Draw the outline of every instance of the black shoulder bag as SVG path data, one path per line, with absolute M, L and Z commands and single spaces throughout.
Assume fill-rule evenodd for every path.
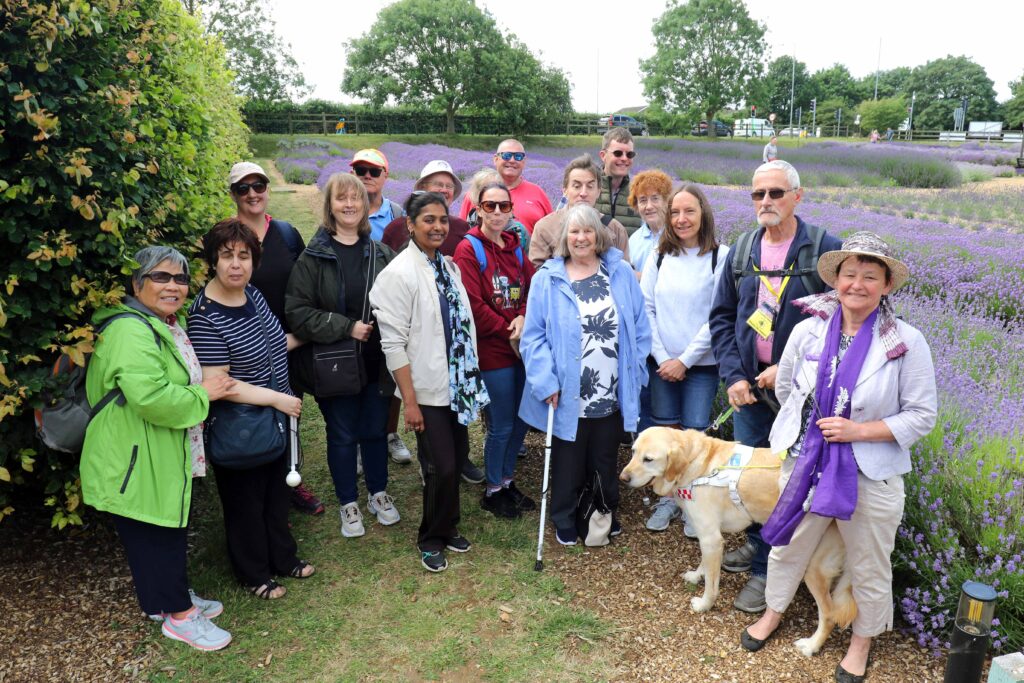
M 220 400 L 210 403 L 210 410 L 204 431 L 205 448 L 208 459 L 215 465 L 229 469 L 241 470 L 250 469 L 269 463 L 283 455 L 287 448 L 287 435 L 284 415 L 271 406 L 262 406 Z M 270 365 L 271 375 L 270 390 L 278 391 L 278 384 L 270 341 L 265 322 L 257 307 L 256 313 L 261 327 Z

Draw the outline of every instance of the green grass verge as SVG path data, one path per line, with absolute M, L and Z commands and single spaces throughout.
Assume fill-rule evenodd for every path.
M 506 136 L 464 135 L 432 134 L 400 134 L 392 135 L 380 134 L 358 135 L 323 135 L 253 134 L 250 138 L 250 146 L 255 157 L 275 157 L 277 153 L 277 145 L 280 140 L 290 140 L 296 138 L 323 139 L 348 149 L 376 148 L 388 142 L 399 142 L 411 144 L 439 144 L 466 150 L 487 151 L 493 150 Z M 600 146 L 601 136 L 526 136 L 520 140 L 528 147 L 551 147 L 560 148 L 582 146 Z

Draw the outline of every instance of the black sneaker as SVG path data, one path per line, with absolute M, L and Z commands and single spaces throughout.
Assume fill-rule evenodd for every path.
M 447 549 L 459 553 L 464 553 L 469 551 L 472 546 L 468 539 L 457 533 L 454 537 L 447 539 L 446 544 Z
M 578 536 L 575 528 L 556 528 L 556 539 L 558 543 L 564 546 L 572 546 L 576 545 Z
M 532 511 L 536 509 L 536 505 L 535 501 L 520 491 L 516 486 L 514 482 L 510 482 L 506 490 L 510 498 L 520 510 Z
M 485 475 L 482 469 L 478 467 L 471 461 L 467 460 L 460 475 L 464 481 L 471 484 L 482 484 L 485 480 Z
M 483 509 L 492 513 L 497 517 L 504 518 L 517 518 L 521 516 L 521 511 L 509 494 L 507 489 L 502 489 L 489 495 L 485 494 L 482 496 L 480 505 Z
M 615 537 L 619 536 L 622 532 L 622 528 L 620 523 L 618 519 L 613 516 L 612 522 L 609 533 L 609 537 Z
M 421 551 L 421 562 L 424 568 L 431 572 L 440 572 L 445 570 L 448 565 L 446 558 L 443 551 Z

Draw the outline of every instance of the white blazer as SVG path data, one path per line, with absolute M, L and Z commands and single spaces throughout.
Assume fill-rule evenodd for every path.
M 875 325 L 872 343 L 853 392 L 850 419 L 855 422 L 885 421 L 896 441 L 882 442 L 852 442 L 853 452 L 859 468 L 867 478 L 878 481 L 911 471 L 910 447 L 934 428 L 937 414 L 937 395 L 933 363 L 929 347 L 922 334 L 910 325 L 897 319 L 898 334 L 909 350 L 894 361 L 887 358 Z M 770 434 L 772 453 L 779 453 L 793 445 L 802 429 L 801 414 L 808 394 L 815 390 L 819 359 L 824 343 L 829 321 L 814 316 L 795 325 L 780 360 L 776 382 L 776 394 L 781 405 Z
M 433 406 L 446 406 L 450 404 L 449 387 L 449 365 L 438 291 L 433 267 L 414 241 L 410 240 L 407 247 L 379 273 L 369 294 L 370 303 L 380 328 L 383 351 L 389 371 L 393 372 L 410 364 L 417 404 Z M 464 288 L 458 267 L 448 258 L 442 257 L 443 264 L 459 292 L 463 307 L 470 319 L 471 342 L 476 349 L 476 331 L 468 296 Z

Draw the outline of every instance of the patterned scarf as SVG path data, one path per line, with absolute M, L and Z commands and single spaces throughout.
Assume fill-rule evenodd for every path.
M 471 324 L 470 315 L 462 303 L 459 289 L 453 281 L 444 264 L 442 256 L 438 253 L 433 261 L 424 255 L 433 268 L 438 292 L 447 300 L 449 321 L 452 334 L 452 341 L 449 353 L 449 385 L 450 407 L 456 413 L 459 424 L 466 425 L 478 418 L 479 409 L 489 404 L 490 400 L 480 372 L 476 353 L 471 336 Z
M 893 360 L 903 355 L 909 350 L 899 335 L 895 314 L 888 296 L 883 296 L 877 310 L 879 318 L 879 337 L 888 359 Z M 806 314 L 828 320 L 840 307 L 838 294 L 834 289 L 824 293 L 810 295 L 791 302 Z
M 862 325 L 840 361 L 839 356 L 842 333 L 842 309 L 838 308 L 830 320 L 819 361 L 814 406 L 809 419 L 804 442 L 791 477 L 774 510 L 762 529 L 762 538 L 772 546 L 787 545 L 806 512 L 843 520 L 850 520 L 857 503 L 857 466 L 851 443 L 826 442 L 817 424 L 818 419 L 835 416 L 850 419 L 852 395 L 872 342 L 874 324 L 879 317 L 879 308 L 872 312 Z

